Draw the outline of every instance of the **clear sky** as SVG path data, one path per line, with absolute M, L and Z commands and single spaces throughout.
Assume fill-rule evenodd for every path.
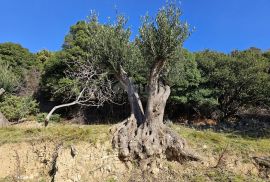
M 74 24 L 79 20 L 84 20 L 90 14 L 90 10 L 95 10 L 99 13 L 101 21 L 105 21 L 107 17 L 115 17 L 115 5 L 118 11 L 129 17 L 129 25 L 132 27 L 133 37 L 137 34 L 137 30 L 140 24 L 140 16 L 144 15 L 148 11 L 150 15 L 156 14 L 158 8 L 165 4 L 165 0 L 0 0 L 0 42 L 14 42 L 19 43 L 33 52 L 45 49 L 54 51 L 60 50 L 65 36 L 68 32 L 70 26 Z M 184 14 L 182 19 L 187 21 L 195 30 L 190 37 L 185 43 L 184 47 L 192 51 L 197 51 L 205 49 L 213 49 L 219 51 L 228 52 L 235 49 L 245 49 L 254 46 L 267 51 L 270 47 L 270 0 L 181 0 L 181 6 Z

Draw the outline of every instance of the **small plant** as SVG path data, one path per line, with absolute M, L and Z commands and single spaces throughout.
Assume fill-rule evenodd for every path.
M 37 122 L 40 123 L 44 122 L 46 117 L 48 113 L 39 113 L 36 117 Z M 59 123 L 61 118 L 59 114 L 53 114 L 50 119 L 50 122 Z
M 37 113 L 36 120 L 38 123 L 41 123 L 45 121 L 45 116 L 46 118 L 47 113 L 39 113 L 38 115 Z
M 59 123 L 61 118 L 59 114 L 53 114 L 50 119 L 51 122 Z
M 32 114 L 36 114 L 38 111 L 38 103 L 30 97 L 22 97 L 11 95 L 5 95 L 0 103 L 0 112 L 2 112 L 9 121 L 17 121 L 28 116 Z

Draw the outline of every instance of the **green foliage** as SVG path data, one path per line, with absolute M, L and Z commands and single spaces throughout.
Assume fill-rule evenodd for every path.
M 270 50 L 268 50 L 268 51 L 263 53 L 263 58 L 264 56 L 267 60 L 268 58 L 269 63 L 270 61 Z
M 183 42 L 185 41 L 189 34 L 188 24 L 180 21 L 181 12 L 179 7 L 175 4 L 171 3 L 167 3 L 166 6 L 159 10 L 155 20 L 151 19 L 148 15 L 144 17 L 140 31 L 139 29 L 140 34 L 136 41 L 139 46 L 144 57 L 146 62 L 150 62 L 150 66 L 154 62 L 160 60 L 169 60 L 173 58 L 177 50 L 182 47 Z
M 40 123 L 44 123 L 46 117 L 48 113 L 39 113 L 38 115 L 37 113 L 36 120 L 39 124 Z
M 19 80 L 18 76 L 13 73 L 11 69 L 10 69 L 8 64 L 0 64 L 0 88 L 4 88 L 6 92 L 11 93 L 15 91 L 19 84 Z
M 16 94 L 27 95 L 32 95 L 35 90 L 38 86 L 39 78 L 39 73 L 42 67 L 42 63 L 37 59 L 35 55 L 31 53 L 28 49 L 22 47 L 21 45 L 13 43 L 2 43 L 0 46 L 0 68 L 1 76 L 0 84 L 5 86 L 8 93 L 14 93 L 16 90 Z
M 38 103 L 30 97 L 22 97 L 11 95 L 5 95 L 0 103 L 0 112 L 2 112 L 9 121 L 16 121 L 23 118 L 28 116 L 32 114 L 36 114 L 38 111 Z
M 36 60 L 38 60 L 38 62 L 44 63 L 53 56 L 53 53 L 47 50 L 42 50 L 36 53 Z
M 67 98 L 67 96 L 66 92 L 57 92 L 60 94 L 56 95 L 54 94 L 61 89 L 63 85 L 61 84 L 61 80 L 66 78 L 65 74 L 65 70 L 67 70 L 67 65 L 62 58 L 65 57 L 63 52 L 58 52 L 53 55 L 46 61 L 44 63 L 43 73 L 41 77 L 41 85 L 43 94 L 49 98 L 47 99 L 51 98 L 58 101 L 63 101 L 66 96 Z
M 130 33 L 129 29 L 125 29 L 126 19 L 122 16 L 117 16 L 117 21 L 114 25 L 108 24 L 103 24 L 99 23 L 96 15 L 92 14 L 88 20 L 89 21 L 80 21 L 75 25 L 71 27 L 70 32 L 65 38 L 65 42 L 63 47 L 65 52 L 65 61 L 72 62 L 76 61 L 80 61 L 84 62 L 90 60 L 93 64 L 97 64 L 103 66 L 104 70 L 115 71 L 118 65 L 125 65 L 124 63 L 133 55 L 132 51 L 134 46 L 130 46 L 129 37 L 130 37 Z
M 44 122 L 46 117 L 48 113 L 41 113 L 37 114 L 36 118 L 37 122 L 42 123 Z M 59 123 L 61 118 L 59 114 L 53 114 L 50 119 L 50 122 Z
M 199 88 L 207 89 L 209 91 L 209 95 L 214 99 L 218 101 L 218 109 L 223 112 L 223 117 L 228 117 L 236 113 L 240 107 L 245 106 L 256 105 L 264 102 L 268 102 L 269 98 L 266 94 L 269 87 L 269 80 L 270 78 L 266 68 L 270 67 L 269 66 L 269 62 L 263 58 L 258 50 L 253 50 L 252 49 L 245 51 L 241 52 L 237 51 L 232 52 L 232 54 L 228 55 L 220 53 L 208 51 L 201 52 L 196 54 L 196 60 L 202 76 L 202 81 Z
M 59 123 L 61 119 L 61 118 L 59 114 L 53 114 L 50 119 L 50 121 L 57 123 Z
M 79 83 L 67 73 L 78 71 L 77 65 L 83 65 L 89 62 L 95 67 L 101 68 L 105 79 L 107 74 L 107 76 L 113 79 L 113 76 L 116 72 L 119 65 L 121 65 L 132 75 L 136 78 L 135 81 L 141 81 L 145 80 L 145 77 L 138 76 L 137 72 L 144 72 L 138 68 L 141 57 L 140 53 L 136 45 L 130 42 L 129 38 L 130 34 L 129 30 L 124 28 L 126 21 L 124 17 L 118 15 L 116 24 L 100 24 L 95 13 L 86 21 L 80 21 L 75 25 L 70 28 L 70 33 L 66 36 L 62 51 L 56 54 L 45 63 L 44 69 L 44 73 L 42 77 L 42 87 L 52 95 L 54 100 L 58 99 L 62 101 L 67 98 L 71 99 L 83 85 L 85 83 Z M 97 79 L 102 79 L 101 77 Z
M 180 55 L 183 42 L 188 36 L 189 32 L 187 24 L 180 21 L 179 18 L 181 14 L 180 9 L 174 4 L 168 3 L 164 8 L 159 11 L 155 20 L 151 20 L 147 15 L 145 18 L 140 29 L 140 34 L 133 43 L 130 40 L 130 30 L 126 26 L 126 19 L 122 16 L 117 16 L 115 24 L 110 23 L 100 24 L 96 14 L 92 14 L 87 21 L 80 21 L 71 27 L 68 35 L 66 36 L 62 51 L 46 61 L 42 82 L 43 88 L 53 95 L 54 100 L 62 96 L 61 100 L 68 98 L 67 95 L 72 95 L 70 91 L 74 90 L 80 90 L 80 85 L 74 86 L 75 81 L 65 73 L 76 71 L 75 63 L 79 63 L 83 64 L 87 61 L 98 67 L 112 79 L 118 71 L 120 64 L 136 84 L 146 85 L 148 74 L 152 63 L 160 59 L 166 59 L 166 62 L 180 62 L 178 68 L 184 62 L 176 57 Z M 193 63 L 187 63 L 185 67 L 194 67 L 194 60 Z M 193 75 L 189 75 L 190 80 Z M 195 75 L 193 79 L 198 79 Z M 186 80 L 184 84 L 188 84 Z
M 180 52 L 176 58 L 174 58 L 178 60 L 171 62 L 167 69 L 166 68 L 165 77 L 166 81 L 171 87 L 171 100 L 175 102 L 185 104 L 190 102 L 195 99 L 199 99 L 195 97 L 198 91 L 198 87 L 201 81 L 201 76 L 199 71 L 197 67 L 197 64 L 195 60 L 195 56 L 191 53 L 190 53 L 186 50 L 182 50 L 181 55 Z
M 42 68 L 43 72 L 41 84 L 41 92 L 49 99 L 60 102 L 71 100 L 79 93 L 84 83 L 73 77 L 69 73 L 79 71 L 78 66 L 90 62 L 94 67 L 98 67 L 105 74 L 104 78 L 110 78 L 113 82 L 121 65 L 137 85 L 147 85 L 150 67 L 157 61 L 164 60 L 165 66 L 161 73 L 161 81 L 171 86 L 171 103 L 180 103 L 196 109 L 221 112 L 223 117 L 228 117 L 236 113 L 242 107 L 257 106 L 263 104 L 270 104 L 270 51 L 264 52 L 254 47 L 244 51 L 234 51 L 230 54 L 226 54 L 208 50 L 196 53 L 191 53 L 182 48 L 183 43 L 188 37 L 190 33 L 188 24 L 181 21 L 181 12 L 177 4 L 168 3 L 159 10 L 156 17 L 152 18 L 147 15 L 143 19 L 138 35 L 133 42 L 130 38 L 130 29 L 126 26 L 127 20 L 122 16 L 117 16 L 116 22 L 100 23 L 96 14 L 92 14 L 86 21 L 80 21 L 73 25 L 65 38 L 62 51 L 53 53 L 46 50 L 42 50 L 34 55 L 20 45 L 11 43 L 0 44 L 0 86 L 10 93 L 14 92 L 20 83 L 24 83 L 26 75 L 33 67 Z
M 0 44 L 0 64 L 8 64 L 13 72 L 18 75 L 22 76 L 24 70 L 29 68 L 34 65 L 35 61 L 35 59 L 34 55 L 30 53 L 28 49 L 22 47 L 21 45 L 13 43 L 4 43 Z
M 42 50 L 38 52 L 35 55 L 35 67 L 39 69 L 40 70 L 42 70 L 44 68 L 44 64 L 46 64 L 48 60 L 52 58 L 54 55 L 54 53 L 47 50 Z

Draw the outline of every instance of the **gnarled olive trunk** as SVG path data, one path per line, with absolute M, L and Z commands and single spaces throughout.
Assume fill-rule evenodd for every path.
M 148 164 L 154 161 L 158 158 L 165 158 L 168 160 L 182 161 L 187 160 L 199 160 L 199 158 L 190 151 L 187 147 L 185 140 L 182 138 L 163 123 L 164 112 L 167 100 L 170 94 L 170 87 L 158 82 L 159 74 L 164 62 L 157 62 L 157 64 L 153 66 L 152 70 L 150 74 L 147 105 L 144 112 L 141 102 L 132 82 L 127 76 L 125 72 L 121 69 L 117 77 L 127 91 L 129 100 L 131 107 L 131 116 L 121 123 L 117 125 L 111 130 L 113 134 L 113 147 L 118 149 L 120 158 L 125 161 L 136 160 L 143 162 L 144 164 Z

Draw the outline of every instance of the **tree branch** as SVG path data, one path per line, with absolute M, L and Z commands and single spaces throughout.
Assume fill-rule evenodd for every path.
M 74 105 L 79 104 L 79 101 L 81 97 L 82 97 L 84 92 L 86 88 L 84 88 L 80 93 L 76 100 L 70 103 L 63 104 L 55 106 L 51 110 L 48 114 L 45 119 L 45 127 L 47 126 L 50 119 L 52 115 L 56 110 L 60 108 L 67 107 Z
M 119 81 L 128 95 L 128 99 L 130 104 L 131 110 L 131 115 L 134 115 L 137 121 L 137 125 L 139 125 L 143 123 L 145 119 L 144 114 L 144 112 L 142 104 L 138 94 L 134 87 L 134 85 L 129 77 L 122 67 L 122 66 L 119 65 L 118 68 L 118 72 L 115 76 Z

